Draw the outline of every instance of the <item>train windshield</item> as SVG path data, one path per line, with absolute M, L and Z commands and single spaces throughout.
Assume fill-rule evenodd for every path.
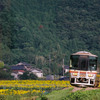
M 88 70 L 97 70 L 97 57 L 89 56 L 89 65 Z
M 79 59 L 79 69 L 82 70 L 88 70 L 88 65 L 89 59 L 88 61 L 88 56 L 80 56 Z
M 83 56 L 79 55 L 81 56 L 77 55 L 71 55 L 70 63 L 70 67 L 71 69 L 80 70 L 92 70 L 90 71 L 95 70 L 97 69 L 97 57 L 89 56 Z
M 76 55 L 72 55 L 70 59 L 70 68 L 73 69 L 78 69 L 79 68 L 78 64 L 79 58 L 80 57 Z

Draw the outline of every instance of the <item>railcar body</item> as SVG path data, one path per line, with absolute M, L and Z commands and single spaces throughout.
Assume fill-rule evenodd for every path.
M 71 85 L 76 85 L 84 87 L 85 86 L 97 86 L 96 80 L 97 70 L 97 58 L 99 58 L 95 55 L 90 53 L 91 52 L 82 51 L 78 51 L 80 52 L 73 53 L 70 57 L 70 71 L 69 69 L 70 77 L 70 81 Z

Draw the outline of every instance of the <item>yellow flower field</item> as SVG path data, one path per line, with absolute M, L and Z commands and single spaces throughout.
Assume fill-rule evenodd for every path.
M 69 82 L 70 81 L 60 81 L 52 80 L 54 81 L 50 80 L 1 80 L 0 83 L 0 87 L 14 87 L 27 88 L 51 88 L 60 87 L 58 88 L 63 87 L 61 88 L 65 87 L 68 87 L 70 85 Z
M 0 89 L 0 95 L 21 95 L 26 94 L 30 92 L 32 93 L 30 94 L 35 93 L 41 93 L 41 91 L 42 90 L 31 90 L 33 91 L 27 90 L 18 90 L 6 89 Z M 42 91 L 44 93 L 46 91 Z
M 50 80 L 0 80 L 0 87 L 3 89 L 0 89 L 0 95 L 13 95 L 11 94 L 15 95 L 18 94 L 16 95 L 21 95 L 29 93 L 29 92 L 34 93 L 42 93 L 40 92 L 44 93 L 46 88 L 47 90 L 48 88 L 51 89 L 51 88 L 54 89 L 61 88 L 70 87 L 71 86 L 69 82 L 70 81 L 66 81 L 52 80 L 54 81 Z

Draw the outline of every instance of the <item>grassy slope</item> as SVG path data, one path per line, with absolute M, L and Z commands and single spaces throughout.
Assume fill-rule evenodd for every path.
M 66 89 L 62 90 L 54 91 L 46 95 L 47 98 L 49 98 L 49 100 L 61 100 L 64 96 L 65 98 L 67 93 L 68 95 L 72 89 L 72 88 L 68 89 L 69 90 Z M 40 100 L 40 98 L 36 99 L 39 100 Z
M 74 92 L 71 92 L 72 88 L 71 88 L 67 90 L 66 89 L 64 90 L 60 90 L 51 92 L 51 93 L 46 95 L 46 97 L 50 100 L 100 100 L 99 95 L 100 97 L 100 89 L 96 90 L 90 90 L 84 91 L 84 89 Z M 36 99 L 39 100 L 40 100 L 40 98 Z

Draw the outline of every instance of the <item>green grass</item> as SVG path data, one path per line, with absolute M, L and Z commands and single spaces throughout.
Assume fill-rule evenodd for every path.
M 94 90 L 89 90 L 85 91 L 84 89 L 79 90 L 75 92 L 70 91 L 74 88 L 69 88 L 71 89 L 60 90 L 56 91 L 52 91 L 52 92 L 46 95 L 43 95 L 49 99 L 47 100 L 100 100 L 100 89 Z M 37 100 L 41 100 L 40 96 L 39 98 L 35 99 Z
M 0 100 L 20 100 L 21 96 L 17 95 L 11 95 L 3 96 L 5 95 L 0 95 Z
M 5 96 L 0 96 L 0 100 L 48 100 L 46 99 L 51 100 L 100 100 L 100 89 L 94 90 L 88 90 L 82 89 L 75 92 L 72 92 L 72 89 L 74 88 L 69 88 L 69 89 L 55 90 L 50 93 L 46 94 L 46 93 L 41 96 L 37 95 L 39 96 L 34 96 L 36 95 L 32 96 L 27 95 L 25 96 L 16 96 L 18 95 L 14 96 L 7 96 L 3 97 Z M 44 99 L 41 99 L 41 97 L 44 97 Z
M 73 88 L 71 88 L 69 89 L 59 90 L 53 91 L 50 93 L 46 95 L 45 96 L 50 100 L 60 100 L 64 97 L 66 97 L 66 95 L 70 93 Z M 42 100 L 39 98 L 35 99 L 38 100 Z
M 61 99 L 62 100 L 100 100 L 100 89 L 96 90 L 90 90 L 84 91 L 80 90 L 75 92 L 70 93 L 67 95 L 65 95 L 67 96 Z

